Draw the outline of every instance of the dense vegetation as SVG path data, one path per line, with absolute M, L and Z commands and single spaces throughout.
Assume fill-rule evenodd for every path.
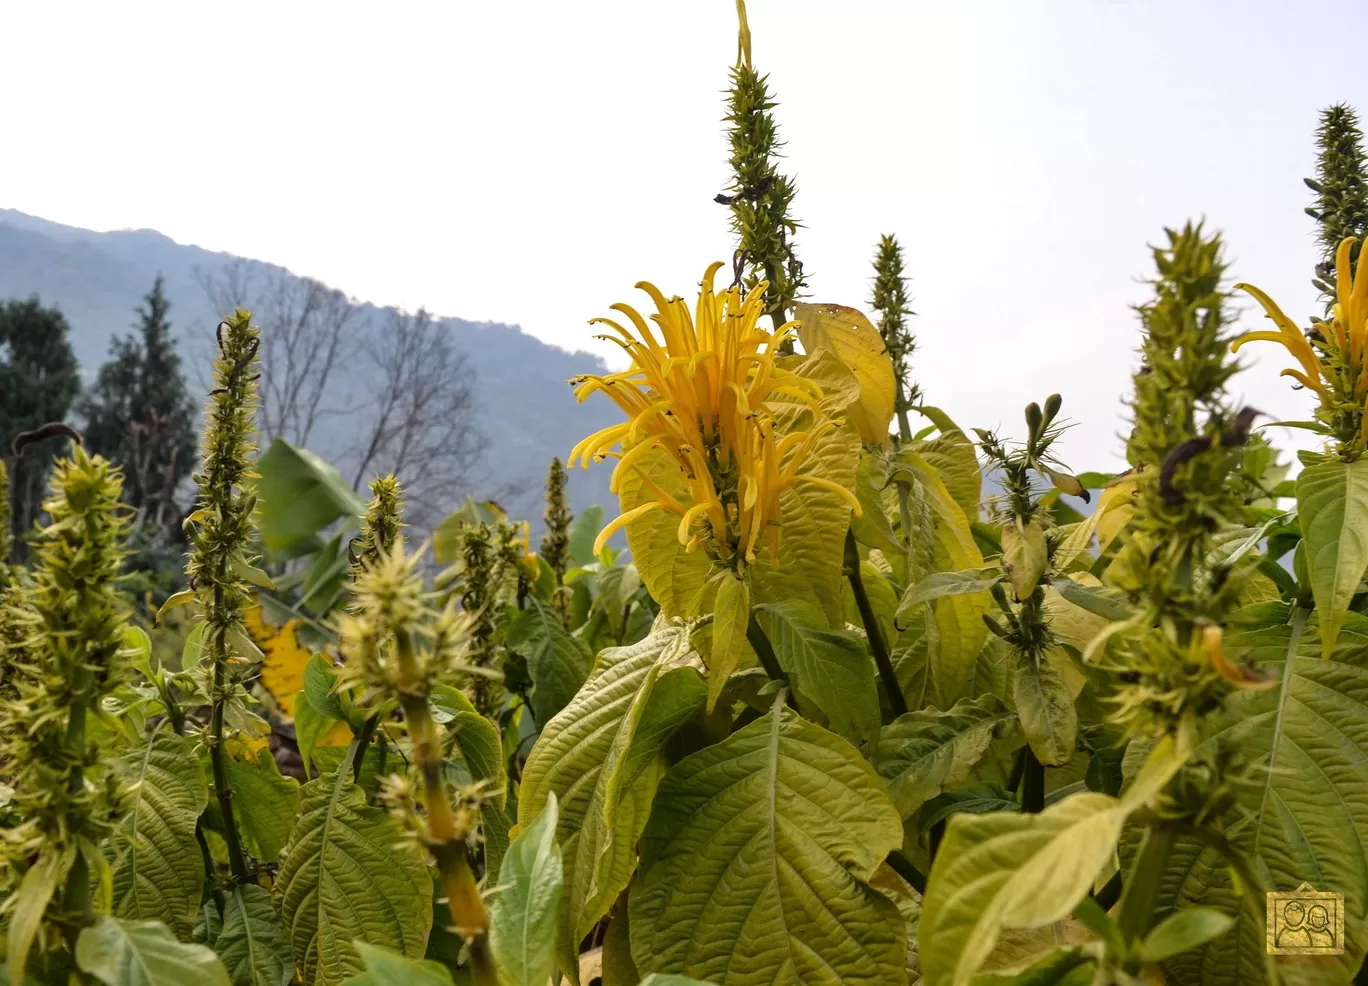
M 1257 287 L 1229 284 L 1221 237 L 1198 223 L 1170 229 L 1155 250 L 1123 475 L 1073 474 L 1055 450 L 1066 423 L 1060 394 L 1026 404 L 1018 432 L 966 431 L 934 406 L 934 381 L 915 381 L 913 315 L 897 239 L 876 246 L 872 311 L 802 302 L 792 182 L 781 173 L 773 99 L 752 61 L 743 4 L 729 112 L 734 183 L 722 196 L 738 241 L 732 264 L 713 263 L 688 301 L 642 282 L 649 309 L 619 303 L 599 322 L 630 365 L 574 380 L 576 395 L 621 413 L 549 465 L 540 544 L 495 503 L 469 499 L 420 542 L 407 524 L 404 475 L 375 476 L 365 503 L 337 468 L 280 437 L 258 450 L 267 354 L 254 315 L 238 308 L 217 327 L 212 382 L 185 512 L 162 509 L 188 428 L 158 288 L 84 403 L 85 436 L 58 422 L 78 401 L 69 373 L 29 396 L 12 460 L 15 480 L 43 476 L 47 494 L 23 522 L 26 550 L 0 544 L 0 751 L 5 973 L 12 984 L 540 986 L 562 976 L 582 986 L 793 984 L 1174 984 L 1351 983 L 1368 951 L 1368 457 L 1368 275 L 1356 267 L 1368 206 L 1361 135 L 1348 107 L 1324 113 L 1313 207 L 1324 253 L 1303 262 L 1325 293 L 1325 314 L 1302 329 Z M 1230 393 L 1241 346 L 1270 340 L 1286 347 L 1323 451 L 1303 454 L 1296 480 Z M 1265 950 L 1265 894 L 1307 882 L 1344 895 L 1343 950 L 1313 963 L 1279 962 Z M 144 614 L 127 573 L 142 528 L 186 557 L 184 585 Z M 607 461 L 618 512 L 570 511 L 566 469 Z M 1232 290 L 1248 291 L 1274 327 L 1235 336 Z M 0 332 L 41 320 L 60 340 L 60 316 L 31 305 L 0 309 Z M 129 423 L 150 420 L 177 438 L 142 459 Z

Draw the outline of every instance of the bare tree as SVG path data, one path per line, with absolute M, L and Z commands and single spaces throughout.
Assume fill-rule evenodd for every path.
M 295 444 L 307 447 L 318 423 L 325 417 L 351 411 L 350 388 L 336 386 L 336 374 L 356 353 L 361 324 L 359 304 L 341 292 L 310 278 L 299 277 L 282 268 L 236 260 L 216 275 L 197 269 L 195 276 L 216 312 L 224 315 L 239 307 L 251 310 L 261 328 L 261 430 L 267 438 L 281 437 Z
M 411 313 L 388 308 L 378 331 L 370 333 L 360 347 L 370 381 L 367 391 L 371 401 L 354 450 L 356 466 L 351 484 L 358 489 L 376 472 L 393 472 L 406 485 L 410 519 L 419 529 L 437 521 L 467 489 L 470 479 L 486 448 L 486 441 L 475 426 L 473 379 L 464 355 L 456 348 L 448 326 L 434 320 L 424 309 Z

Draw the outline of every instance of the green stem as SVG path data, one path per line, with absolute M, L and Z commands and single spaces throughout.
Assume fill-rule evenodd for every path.
M 224 737 L 224 719 L 228 693 L 226 678 L 226 661 L 223 654 L 214 653 L 213 700 L 210 723 L 211 737 L 210 756 L 215 792 L 222 818 L 224 840 L 227 846 L 231 873 L 236 885 L 245 885 L 249 880 L 247 865 L 232 805 L 232 791 L 228 781 Z M 217 606 L 219 591 L 215 589 L 215 601 Z
M 846 573 L 861 616 L 879 674 L 888 694 L 889 702 L 895 718 L 906 714 L 909 710 L 889 654 L 881 629 L 862 580 L 858 550 L 853 531 L 847 529 L 845 545 L 845 559 Z
M 378 713 L 366 718 L 361 727 L 355 734 L 353 740 L 355 751 L 352 760 L 353 783 L 359 783 L 365 754 L 378 725 L 380 717 Z
M 920 894 L 925 894 L 927 878 L 900 850 L 893 850 L 887 858 L 888 866 Z
M 69 781 L 68 790 L 74 800 L 80 803 L 85 786 L 83 763 L 86 755 L 86 734 L 88 698 L 94 687 L 93 677 L 88 670 L 82 669 L 76 672 L 72 700 L 69 709 L 65 746 L 75 763 Z M 68 875 L 63 898 L 63 908 L 79 918 L 70 933 L 74 947 L 74 937 L 80 929 L 95 922 L 89 868 L 83 851 L 78 851 Z
M 1122 896 L 1118 924 L 1125 939 L 1129 942 L 1140 940 L 1148 933 L 1157 903 L 1160 885 L 1179 830 L 1178 824 L 1160 819 L 1148 828 L 1142 847 L 1125 881 L 1125 889 Z
M 747 640 L 755 651 L 765 671 L 770 678 L 786 687 L 790 685 L 788 676 L 779 663 L 775 651 L 753 613 L 749 617 L 747 628 Z
M 1023 760 L 1022 789 L 1022 811 L 1029 813 L 1039 813 L 1044 810 L 1045 788 L 1045 769 L 1028 745 Z

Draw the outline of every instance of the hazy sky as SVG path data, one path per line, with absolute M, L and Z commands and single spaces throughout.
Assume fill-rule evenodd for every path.
M 0 3 L 0 106 L 8 147 L 0 157 L 0 205 L 91 229 L 153 227 L 180 241 L 281 263 L 369 300 L 512 324 L 566 348 L 592 348 L 585 322 L 648 278 L 668 293 L 691 294 L 707 263 L 731 256 L 726 209 L 711 202 L 726 178 L 721 98 L 736 48 L 733 0 L 477 2 L 12 3 Z M 1265 287 L 1297 318 L 1312 311 L 1313 223 L 1305 216 L 1317 110 L 1341 99 L 1368 111 L 1368 77 L 1358 40 L 1368 36 L 1368 4 L 1194 0 L 831 0 L 750 0 L 755 61 L 772 79 L 803 228 L 797 242 L 817 301 L 867 306 L 871 255 L 880 232 L 898 233 L 907 250 L 920 343 L 915 372 L 928 398 L 967 424 L 1021 430 L 1020 407 L 1058 390 L 1077 426 L 1064 448 L 1076 470 L 1114 466 L 1137 333 L 1134 314 L 1162 227 L 1200 216 L 1227 234 L 1234 275 Z M 1241 398 L 1283 418 L 1306 418 L 1310 400 L 1274 378 L 1287 359 L 1267 346 L 1237 383 Z

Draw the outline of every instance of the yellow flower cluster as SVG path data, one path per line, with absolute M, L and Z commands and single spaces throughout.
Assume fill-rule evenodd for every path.
M 1361 452 L 1368 443 L 1368 315 L 1368 274 L 1360 260 L 1356 278 L 1351 271 L 1350 255 L 1355 238 L 1342 240 L 1336 258 L 1336 299 L 1329 321 L 1313 319 L 1311 339 L 1262 291 L 1248 284 L 1236 284 L 1257 300 L 1278 329 L 1249 332 L 1233 341 L 1232 351 L 1254 340 L 1280 342 L 1301 366 L 1281 371 L 1318 395 L 1322 404 L 1317 416 L 1328 433 L 1339 440 L 1342 452 Z
M 707 269 L 693 314 L 681 297 L 666 299 L 653 284 L 637 284 L 654 300 L 659 338 L 639 313 L 626 303 L 611 306 L 629 320 L 636 334 L 611 319 L 594 319 L 614 332 L 601 337 L 621 346 L 632 361 L 625 372 L 577 378 L 576 396 L 581 401 L 598 390 L 608 395 L 630 419 L 591 435 L 574 447 L 568 465 L 617 457 L 609 489 L 618 493 L 623 479 L 634 471 L 655 499 L 625 512 L 602 530 L 595 552 L 623 525 L 653 510 L 664 509 L 679 516 L 678 539 L 692 551 L 703 545 L 721 561 L 735 568 L 755 561 L 758 547 L 767 545 L 771 561 L 777 559 L 780 541 L 780 492 L 798 480 L 831 489 L 859 508 L 852 492 L 819 476 L 798 473 L 820 439 L 838 426 L 822 409 L 820 385 L 776 364 L 776 351 L 797 325 L 790 322 L 771 334 L 757 324 L 763 310 L 765 284 L 759 284 L 743 296 L 736 286 L 715 294 L 712 283 L 721 262 Z M 683 472 L 688 494 L 682 499 L 658 486 L 640 466 L 645 456 L 657 448 L 668 454 Z M 780 437 L 776 417 L 780 404 L 812 414 L 805 430 L 788 430 Z

